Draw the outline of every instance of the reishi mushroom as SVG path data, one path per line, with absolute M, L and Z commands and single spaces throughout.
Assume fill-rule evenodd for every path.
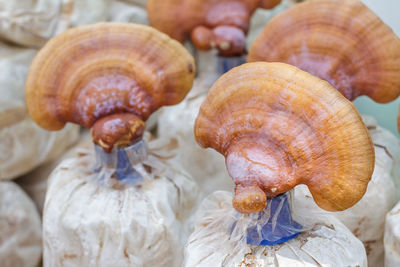
M 368 131 L 355 107 L 334 88 L 328 83 L 291 65 L 280 63 L 257 62 L 245 64 L 235 68 L 225 74 L 213 85 L 201 107 L 195 123 L 194 133 L 197 142 L 204 148 L 211 147 L 225 156 L 227 171 L 236 184 L 233 207 L 241 213 L 252 213 L 262 211 L 265 207 L 267 198 L 273 198 L 290 190 L 299 184 L 307 184 L 317 204 L 322 208 L 329 211 L 341 211 L 353 206 L 364 194 L 374 169 L 374 149 Z
M 280 0 L 225 0 L 221 1 L 213 0 L 166 0 L 162 1 L 154 0 L 149 0 L 147 7 L 149 17 L 150 25 L 166 33 L 178 41 L 184 42 L 190 35 L 195 46 L 201 50 L 208 50 L 212 48 L 217 48 L 222 56 L 236 56 L 245 53 L 245 37 L 249 27 L 251 14 L 252 15 L 258 7 L 268 9 L 273 8 L 281 2 Z
M 359 0 L 311 0 L 296 5 L 276 16 L 269 22 L 251 46 L 247 62 L 263 61 L 288 63 L 327 81 L 336 88 L 348 99 L 352 101 L 359 96 L 366 95 L 375 101 L 381 103 L 387 103 L 397 98 L 400 93 L 400 40 L 388 25 L 383 23 L 378 16 Z
M 162 33 L 148 26 L 124 23 L 101 23 L 71 29 L 50 40 L 38 54 L 31 65 L 26 84 L 26 100 L 30 116 L 42 127 L 49 130 L 60 130 L 68 121 L 91 129 L 93 140 L 107 152 L 111 152 L 114 146 L 124 147 L 141 138 L 144 130 L 144 121 L 161 106 L 177 104 L 184 98 L 192 86 L 195 70 L 194 60 L 181 44 Z

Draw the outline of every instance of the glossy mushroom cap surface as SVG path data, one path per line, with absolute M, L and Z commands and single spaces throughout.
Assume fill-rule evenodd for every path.
M 331 211 L 341 211 L 353 206 L 364 194 L 374 169 L 374 148 L 367 129 L 355 107 L 327 82 L 288 64 L 259 62 L 245 64 L 235 68 L 225 74 L 213 85 L 201 107 L 195 123 L 194 135 L 197 141 L 204 148 L 211 147 L 225 156 L 227 169 L 236 184 L 233 206 L 241 213 L 252 213 L 264 210 L 267 198 L 275 197 L 290 190 L 299 184 L 307 184 L 316 202 L 321 208 Z
M 183 99 L 192 87 L 195 71 L 194 59 L 179 42 L 148 26 L 123 23 L 100 23 L 71 29 L 50 40 L 40 51 L 31 65 L 26 84 L 26 99 L 29 112 L 34 121 L 47 130 L 59 130 L 69 121 L 92 129 L 93 140 L 107 151 L 111 151 L 114 145 L 125 146 L 140 138 L 144 129 L 144 121 L 161 106 L 178 104 Z
M 161 1 L 157 0 L 149 0 L 147 8 L 150 24 L 178 41 L 183 42 L 188 38 L 191 37 L 194 44 L 199 50 L 208 50 L 212 48 L 217 48 L 220 54 L 224 56 L 234 56 L 241 55 L 245 53 L 246 34 L 248 30 L 251 16 L 258 7 L 267 9 L 272 8 L 279 4 L 281 0 L 165 0 Z
M 362 95 L 366 95 L 375 101 L 381 103 L 389 102 L 397 98 L 400 93 L 400 40 L 390 28 L 380 20 L 378 16 L 359 0 L 309 0 L 294 6 L 273 18 L 266 26 L 251 46 L 247 62 L 263 61 L 288 63 L 327 81 L 341 92 L 347 99 L 352 100 Z

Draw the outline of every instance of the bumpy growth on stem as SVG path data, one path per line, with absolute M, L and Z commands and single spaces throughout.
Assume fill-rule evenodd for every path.
M 391 29 L 380 20 L 371 10 L 358 0 L 310 0 L 294 6 L 273 18 L 266 26 L 251 46 L 248 58 L 248 62 L 263 61 L 288 63 L 327 81 L 341 92 L 348 100 L 353 100 L 359 96 L 366 95 L 377 102 L 384 103 L 391 101 L 398 97 L 400 93 L 400 40 Z
M 258 212 L 264 209 L 267 198 L 275 197 L 290 190 L 299 184 L 307 184 L 316 202 L 321 208 L 331 211 L 339 211 L 349 208 L 362 198 L 374 170 L 374 150 L 368 131 L 354 106 L 327 82 L 297 68 L 283 63 L 270 63 L 260 62 L 245 64 L 230 71 L 224 75 L 213 85 L 201 107 L 195 123 L 195 138 L 202 147 L 211 147 L 225 156 L 227 169 L 236 184 L 235 195 L 233 205 L 239 212 L 246 213 Z
M 245 51 L 245 36 L 248 30 L 251 16 L 258 7 L 269 9 L 275 7 L 281 0 L 179 0 L 149 0 L 147 8 L 149 16 L 150 24 L 154 27 L 166 33 L 177 40 L 183 43 L 190 35 L 196 47 L 201 50 L 208 50 L 214 47 L 218 49 L 220 54 L 226 56 L 242 55 Z
M 50 40 L 38 54 L 32 63 L 26 84 L 26 99 L 29 112 L 34 121 L 44 128 L 50 130 L 59 130 L 69 121 L 92 129 L 93 141 L 109 153 L 115 145 L 121 147 L 126 146 L 141 137 L 144 130 L 144 121 L 161 106 L 177 104 L 184 98 L 192 86 L 195 70 L 194 60 L 181 44 L 149 26 L 124 23 L 101 23 L 92 25 L 79 27 L 69 30 Z

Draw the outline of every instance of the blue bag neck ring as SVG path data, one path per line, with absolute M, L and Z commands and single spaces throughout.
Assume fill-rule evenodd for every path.
M 112 177 L 113 177 L 121 181 L 129 182 L 131 184 L 138 184 L 143 182 L 143 178 L 141 174 L 136 171 L 133 166 L 142 162 L 147 159 L 148 154 L 148 150 L 146 144 L 142 139 L 130 146 L 122 148 L 115 147 L 111 153 L 106 153 L 100 146 L 96 145 L 95 146 L 96 163 L 95 170 L 97 172 L 112 172 Z
M 241 65 L 245 63 L 246 63 L 247 56 L 245 55 L 241 55 L 243 56 L 226 57 L 218 56 L 217 59 L 217 71 L 219 76 L 227 72 L 233 68 Z
M 247 229 L 246 238 L 247 244 L 254 245 L 274 245 L 283 243 L 297 237 L 302 230 L 303 226 L 293 220 L 291 208 L 290 193 L 288 192 L 273 198 L 268 199 L 266 208 L 262 211 L 251 215 L 256 221 L 255 226 L 252 226 Z

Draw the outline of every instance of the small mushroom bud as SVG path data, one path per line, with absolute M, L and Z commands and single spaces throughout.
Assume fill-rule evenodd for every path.
M 245 64 L 235 68 L 225 74 L 213 85 L 201 107 L 196 121 L 194 130 L 196 141 L 204 148 L 211 147 L 225 156 L 227 170 L 236 184 L 233 206 L 241 213 L 253 213 L 264 209 L 267 198 L 272 198 L 285 193 L 299 184 L 307 184 L 316 202 L 321 208 L 331 211 L 339 211 L 347 209 L 359 201 L 364 194 L 374 169 L 374 148 L 367 129 L 355 107 L 334 88 L 328 83 L 293 66 L 282 63 L 272 63 L 258 62 Z
M 306 1 L 296 5 L 274 17 L 266 26 L 253 43 L 249 51 L 248 62 L 266 61 L 271 62 L 283 62 L 293 65 L 318 77 L 329 82 L 332 86 L 336 88 L 348 99 L 352 101 L 359 96 L 365 95 L 377 102 L 384 103 L 392 101 L 400 95 L 400 40 L 392 30 L 372 11 L 359 0 L 320 0 L 318 1 Z
M 191 37 L 194 44 L 199 50 L 209 50 L 216 47 L 214 32 L 206 27 L 202 26 L 197 26 L 192 32 Z
M 208 50 L 215 47 L 219 50 L 221 56 L 229 56 L 240 55 L 245 52 L 246 44 L 246 38 L 242 30 L 235 27 L 229 26 L 219 26 L 211 30 L 207 28 L 202 26 L 197 26 L 192 32 L 192 40 L 196 47 L 201 50 Z
M 38 54 L 32 63 L 26 84 L 26 96 L 28 109 L 33 120 L 45 129 L 56 130 L 63 128 L 67 121 L 91 128 L 93 141 L 107 152 L 111 152 L 114 146 L 125 147 L 141 138 L 145 127 L 145 120 L 161 106 L 177 104 L 184 98 L 192 86 L 195 72 L 194 60 L 181 44 L 162 33 L 148 26 L 123 23 L 101 23 L 71 29 L 50 40 Z
M 124 147 L 129 146 L 131 143 L 141 139 L 145 129 L 145 123 L 137 116 L 133 114 L 125 113 L 118 113 L 111 115 L 107 116 L 100 119 L 95 122 L 91 130 L 94 143 L 99 145 L 107 152 L 111 152 L 113 146 Z
M 241 213 L 246 214 L 250 213 L 259 212 L 265 209 L 266 205 L 267 199 L 266 195 L 262 189 L 256 185 L 242 186 L 244 185 L 238 185 L 235 189 L 235 194 L 234 198 L 232 202 L 234 208 Z
M 161 2 L 156 0 L 150 0 L 147 7 L 150 24 L 154 27 L 166 33 L 178 41 L 184 42 L 190 35 L 195 46 L 201 50 L 207 50 L 216 47 L 222 56 L 237 56 L 245 53 L 245 37 L 249 27 L 251 16 L 258 7 L 268 9 L 272 8 L 279 4 L 281 0 L 248 0 L 244 1 L 232 0 L 219 1 L 209 0 L 166 0 Z

